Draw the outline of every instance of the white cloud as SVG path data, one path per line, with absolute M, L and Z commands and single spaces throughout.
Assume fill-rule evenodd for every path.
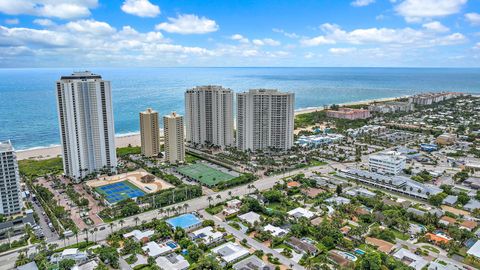
M 6 24 L 13 25 L 19 24 L 20 20 L 19 22 L 19 19 L 15 18 L 11 19 L 5 19 L 5 21 L 4 21 Z
M 13 0 L 0 0 L 0 12 L 11 15 L 23 15 L 21 14 L 29 15 L 47 17 L 54 17 L 64 19 L 69 19 L 90 16 L 90 9 L 97 7 L 98 3 L 97 0 Z
M 129 26 L 125 26 L 118 30 L 107 23 L 93 20 L 78 20 L 53 26 L 48 29 L 34 29 L 19 27 L 8 27 L 0 26 L 0 60 L 12 59 L 13 55 L 28 55 L 28 59 L 47 62 L 59 61 L 60 65 L 67 58 L 69 65 L 80 65 L 93 64 L 101 62 L 131 64 L 135 62 L 141 64 L 147 61 L 158 64 L 158 59 L 162 58 L 162 64 L 166 60 L 176 62 L 180 56 L 184 59 L 190 56 L 201 57 L 212 56 L 215 52 L 208 49 L 194 46 L 185 46 L 177 44 L 172 44 L 170 40 L 164 38 L 160 31 L 140 32 Z M 9 51 L 1 49 L 7 47 Z
M 425 29 L 436 32 L 448 32 L 450 29 L 439 22 L 437 21 L 431 21 L 433 22 L 426 23 L 422 25 Z
M 51 26 L 56 24 L 52 21 L 48 19 L 35 19 L 33 22 L 38 25 L 43 26 Z
M 419 22 L 426 18 L 442 17 L 454 14 L 460 12 L 467 0 L 404 0 L 395 7 L 395 11 L 400 15 L 404 17 L 407 22 Z
M 164 22 L 156 25 L 155 30 L 161 30 L 172 33 L 185 34 L 203 34 L 218 31 L 219 27 L 215 21 L 202 16 L 201 18 L 196 15 L 190 14 L 177 15 L 179 16 L 176 18 L 168 18 L 168 22 Z
M 252 43 L 258 46 L 262 46 L 266 45 L 271 46 L 279 46 L 281 43 L 279 41 L 271 39 L 272 38 L 266 38 L 264 39 L 256 39 L 252 40 Z
M 231 36 L 230 39 L 238 41 L 242 43 L 249 43 L 249 42 L 248 38 L 245 37 L 240 34 L 235 34 Z
M 331 48 L 330 47 L 329 52 L 336 55 L 342 55 L 351 53 L 356 51 L 357 49 L 354 47 L 350 47 L 352 48 Z
M 465 14 L 465 16 L 466 20 L 470 22 L 473 25 L 480 25 L 480 14 L 478 13 L 472 13 L 474 12 Z
M 141 17 L 155 17 L 161 13 L 159 6 L 155 5 L 151 3 L 147 0 L 125 0 L 121 8 L 123 12 Z
M 361 44 L 374 44 L 372 45 L 382 44 L 390 46 L 400 46 L 421 47 L 444 46 L 453 44 L 457 44 L 466 40 L 465 36 L 459 33 L 455 33 L 448 36 L 442 36 L 439 31 L 431 31 L 434 26 L 429 25 L 422 29 L 417 30 L 410 28 L 374 28 L 356 29 L 349 32 L 342 29 L 337 25 L 326 23 L 320 27 L 324 34 L 314 38 L 301 40 L 301 44 L 305 46 L 315 46 L 327 44 L 336 44 L 340 43 L 360 45 Z M 437 30 L 440 30 L 439 25 L 434 24 Z
M 93 20 L 80 20 L 78 21 L 69 22 L 64 26 L 70 31 L 71 31 L 79 33 L 83 33 L 89 35 L 108 35 L 114 33 L 116 30 L 107 23 L 105 22 L 101 22 Z
M 367 6 L 375 2 L 375 0 L 356 0 L 352 2 L 351 1 L 351 5 L 355 7 L 362 7 Z
M 476 44 L 473 48 L 473 49 L 480 50 L 480 42 L 476 43 Z
M 329 39 L 322 35 L 313 38 L 309 38 L 303 39 L 299 42 L 304 46 L 316 46 L 330 44 L 335 44 L 336 42 L 335 40 Z
M 278 33 L 280 33 L 287 37 L 291 38 L 295 38 L 294 39 L 301 37 L 298 34 L 294 33 L 290 33 L 283 30 L 284 29 L 273 28 L 272 31 Z

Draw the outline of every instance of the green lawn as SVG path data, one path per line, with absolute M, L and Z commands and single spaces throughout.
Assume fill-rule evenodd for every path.
M 178 167 L 177 170 L 180 174 L 184 175 L 208 186 L 214 186 L 221 182 L 226 182 L 236 177 L 231 175 L 215 169 L 208 166 L 200 163 L 195 163 L 197 164 L 192 164 Z
M 63 169 L 63 163 L 61 157 L 56 157 L 58 158 L 54 158 L 42 160 L 21 160 L 18 162 L 19 166 L 19 170 L 21 174 L 30 179 L 34 179 L 38 177 L 50 174 L 56 175 L 61 173 Z

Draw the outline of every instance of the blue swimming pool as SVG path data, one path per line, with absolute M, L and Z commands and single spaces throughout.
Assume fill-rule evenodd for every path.
M 200 225 L 202 221 L 197 217 L 193 214 L 184 214 L 179 216 L 168 219 L 166 221 L 172 228 L 176 228 L 179 227 L 183 229 L 191 229 L 196 227 Z

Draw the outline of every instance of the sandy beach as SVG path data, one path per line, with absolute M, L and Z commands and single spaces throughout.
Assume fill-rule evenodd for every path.
M 56 146 L 52 147 L 39 148 L 26 150 L 20 150 L 16 152 L 18 160 L 29 159 L 47 159 L 55 157 L 61 155 L 61 146 Z M 140 146 L 140 134 L 138 133 L 136 134 L 127 135 L 121 136 L 117 136 L 115 141 L 116 147 L 126 147 L 130 145 L 133 146 Z
M 17 160 L 30 159 L 46 159 L 56 157 L 61 155 L 61 146 L 53 146 L 55 147 L 34 148 L 36 149 L 21 150 L 17 151 Z M 140 146 L 140 134 L 138 133 L 115 137 L 116 139 L 116 147 L 126 147 L 130 145 L 133 146 Z M 404 97 L 395 97 L 391 98 L 384 98 L 343 103 L 337 105 L 343 106 L 350 105 L 354 105 L 367 104 L 375 102 L 384 102 L 391 101 Z M 299 109 L 295 111 L 295 115 L 304 114 L 324 110 L 323 106 L 321 107 L 314 107 Z

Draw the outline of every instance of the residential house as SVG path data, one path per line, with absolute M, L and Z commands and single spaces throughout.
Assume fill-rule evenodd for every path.
M 260 215 L 254 212 L 250 211 L 250 212 L 240 215 L 238 217 L 240 220 L 249 224 L 252 226 L 256 225 L 255 224 L 255 222 L 260 223 Z
M 88 257 L 87 253 L 83 251 L 80 251 L 76 248 L 72 248 L 68 249 L 64 249 L 62 252 L 51 255 L 50 262 L 55 264 L 63 260 L 69 259 L 73 260 L 77 263 L 81 263 L 87 261 Z
M 338 253 L 334 250 L 330 250 L 327 255 L 329 260 L 333 262 L 335 264 L 343 268 L 347 268 L 350 264 L 350 261 L 348 260 L 343 256 Z
M 235 270 L 274 270 L 275 268 L 274 266 L 266 263 L 265 262 L 254 255 L 251 256 L 240 261 L 231 267 Z
M 459 228 L 462 229 L 468 230 L 469 231 L 473 231 L 478 225 L 479 224 L 475 221 L 471 220 L 465 220 L 459 224 Z
M 299 252 L 306 254 L 315 255 L 318 253 L 318 249 L 313 245 L 305 241 L 295 237 L 290 237 L 285 243 L 289 246 L 291 247 Z
M 480 241 L 477 241 L 467 252 L 467 254 L 472 256 L 478 259 L 480 259 Z
M 162 269 L 177 270 L 186 270 L 188 269 L 190 265 L 189 263 L 182 255 L 174 253 L 172 253 L 165 256 L 161 256 L 155 259 L 156 263 L 156 264 L 162 268 Z
M 325 200 L 326 203 L 335 204 L 333 205 L 338 205 L 349 204 L 351 200 L 350 199 L 339 196 L 335 196 L 330 198 L 329 198 Z
M 201 229 L 191 232 L 189 235 L 192 240 L 199 240 L 208 245 L 215 243 L 221 242 L 223 239 L 224 234 L 222 232 L 214 231 L 212 227 L 208 226 Z
M 288 231 L 279 227 L 274 226 L 270 224 L 269 224 L 264 227 L 264 230 L 268 232 L 274 236 L 276 237 L 280 237 L 287 234 L 288 232 Z
M 377 250 L 386 254 L 390 254 L 390 253 L 394 248 L 394 244 L 391 243 L 383 240 L 371 237 L 366 237 L 365 239 L 365 243 L 373 246 L 377 248 Z
M 130 232 L 122 235 L 124 238 L 128 238 L 132 237 L 136 242 L 146 243 L 148 242 L 150 237 L 155 234 L 154 230 L 150 230 L 144 231 L 143 232 L 139 230 L 134 230 Z
M 147 243 L 142 249 L 145 252 L 151 257 L 155 258 L 161 255 L 171 253 L 179 247 L 175 242 L 171 240 L 166 241 L 159 244 L 156 242 L 152 241 Z
M 439 219 L 439 223 L 446 226 L 450 226 L 455 224 L 456 223 L 456 219 L 448 216 L 443 216 Z
M 228 264 L 233 263 L 242 259 L 250 255 L 249 251 L 243 247 L 238 244 L 230 242 L 228 242 L 224 244 L 213 249 L 212 248 L 212 253 L 216 254 L 224 266 Z
M 413 268 L 417 270 L 420 270 L 424 268 L 428 263 L 429 262 L 422 257 L 415 254 L 404 248 L 402 248 L 395 253 L 394 252 L 393 257 L 397 259 L 406 265 Z
M 453 195 L 448 195 L 442 202 L 443 204 L 451 206 L 455 205 L 458 199 L 458 197 Z
M 316 214 L 304 208 L 298 207 L 288 212 L 288 215 L 295 218 L 299 218 L 303 217 L 309 219 L 313 218 L 315 215 Z

